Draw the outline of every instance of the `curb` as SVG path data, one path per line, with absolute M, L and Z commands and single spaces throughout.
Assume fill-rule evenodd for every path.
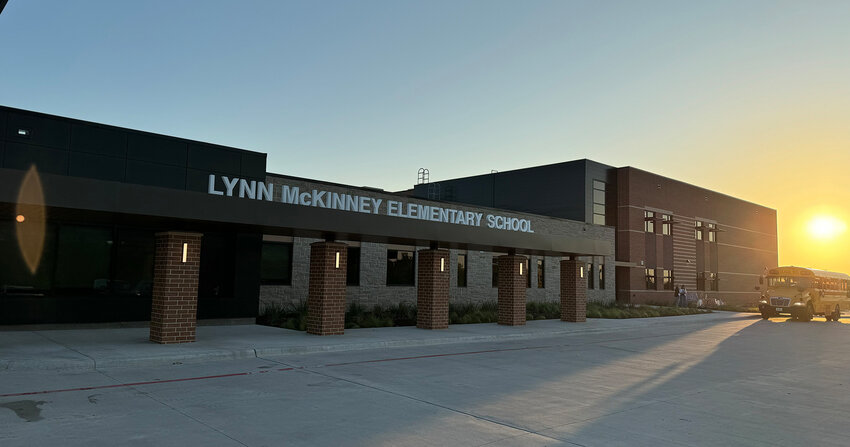
M 612 333 L 657 326 L 672 327 L 702 324 L 707 322 L 693 316 L 663 317 L 641 319 L 626 319 L 631 321 L 627 326 L 595 327 L 592 328 L 568 325 L 563 329 L 518 333 L 507 333 L 482 335 L 462 334 L 436 338 L 403 338 L 356 342 L 347 342 L 337 339 L 335 343 L 312 345 L 293 343 L 271 347 L 249 347 L 230 349 L 198 347 L 199 352 L 149 355 L 120 358 L 95 358 L 67 346 L 63 346 L 74 353 L 76 358 L 61 359 L 51 358 L 37 358 L 21 360 L 10 360 L 0 359 L 0 371 L 31 371 L 35 370 L 60 371 L 89 371 L 107 368 L 149 367 L 256 358 L 275 357 L 316 353 L 344 352 L 377 349 L 447 345 L 465 343 L 475 343 L 538 339 L 562 336 L 569 337 L 590 334 Z M 707 315 L 715 315 L 709 322 L 755 319 L 757 315 L 747 315 L 729 312 L 728 315 L 720 316 L 715 312 Z

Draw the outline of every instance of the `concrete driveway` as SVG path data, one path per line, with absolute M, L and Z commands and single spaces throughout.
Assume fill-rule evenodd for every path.
M 848 393 L 850 324 L 818 322 L 798 323 L 785 319 L 727 318 L 696 316 L 673 319 L 667 324 L 626 323 L 606 330 L 537 335 L 521 338 L 303 354 L 265 355 L 229 360 L 149 366 L 14 370 L 0 371 L 0 446 L 63 445 L 340 446 L 344 445 L 503 446 L 584 445 L 588 446 L 743 445 L 847 445 L 850 429 L 846 422 L 850 407 Z

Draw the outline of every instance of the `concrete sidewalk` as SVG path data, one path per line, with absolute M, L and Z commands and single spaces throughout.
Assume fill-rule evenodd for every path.
M 277 356 L 318 352 L 334 352 L 381 348 L 437 345 L 457 343 L 504 341 L 620 331 L 656 326 L 703 325 L 722 321 L 759 318 L 757 314 L 715 312 L 710 314 L 670 317 L 627 319 L 590 319 L 585 323 L 567 323 L 556 320 L 529 321 L 525 326 L 500 326 L 494 323 L 453 325 L 444 330 L 426 330 L 408 327 L 349 329 L 341 336 L 316 336 L 297 331 L 250 324 L 240 325 L 198 326 L 197 342 L 177 345 L 160 345 L 148 341 L 148 327 L 93 327 L 64 329 L 26 330 L 0 330 L 0 371 L 51 370 L 91 370 L 103 368 L 157 366 L 181 363 Z

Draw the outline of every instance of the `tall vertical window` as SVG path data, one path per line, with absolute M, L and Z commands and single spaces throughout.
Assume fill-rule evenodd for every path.
M 604 264 L 600 263 L 598 265 L 597 263 L 598 275 L 598 283 L 599 289 L 605 289 Z
M 529 258 L 524 261 L 525 266 L 523 271 L 526 277 L 526 286 L 527 288 L 531 288 L 531 277 L 529 269 L 530 265 L 530 258 Z
M 387 285 L 392 286 L 411 286 L 415 285 L 415 263 L 413 251 L 393 250 L 387 250 Z
M 707 223 L 706 226 L 708 234 L 708 241 L 711 242 L 716 242 L 716 225 L 713 223 Z
M 545 288 L 545 262 L 543 258 L 539 258 L 537 261 L 537 288 Z
M 703 222 L 701 221 L 695 221 L 695 239 L 698 240 L 703 240 Z
M 713 272 L 709 272 L 707 280 L 708 280 L 708 284 L 707 285 L 709 290 L 713 291 L 717 291 L 719 290 L 717 273 Z
M 587 263 L 587 266 L 586 266 L 588 274 L 587 277 L 587 287 L 588 289 L 592 289 L 594 288 L 594 284 L 593 265 L 592 263 Z
M 668 290 L 674 290 L 674 282 L 673 271 L 668 269 L 663 269 L 663 289 Z
M 467 260 L 467 254 L 458 254 L 457 261 L 457 287 L 467 287 L 467 266 L 466 268 Z
M 292 243 L 263 242 L 261 256 L 261 284 L 284 285 L 291 285 L 292 275 L 292 261 L 293 247 Z
M 655 269 L 646 268 L 645 271 L 646 285 L 646 289 L 651 290 L 657 290 L 656 283 L 656 276 Z
M 494 255 L 492 258 L 492 276 L 491 274 L 492 282 L 492 287 L 498 287 L 498 260 L 497 256 Z
M 650 233 L 655 233 L 655 213 L 651 211 L 644 211 L 645 216 L 644 220 L 645 228 L 645 232 Z
M 347 247 L 346 274 L 346 286 L 360 286 L 360 247 Z
M 593 180 L 593 218 L 592 223 L 600 225 L 606 225 L 606 203 L 605 199 L 606 191 L 606 183 L 598 180 Z
M 665 235 L 671 235 L 672 225 L 672 216 L 667 214 L 663 214 L 661 215 L 662 225 L 662 234 Z

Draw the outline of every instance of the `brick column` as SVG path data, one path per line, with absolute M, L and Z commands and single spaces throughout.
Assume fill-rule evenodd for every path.
M 157 343 L 165 344 L 195 342 L 196 331 L 198 290 L 198 282 L 202 233 L 172 232 L 155 233 L 155 258 L 152 305 L 150 327 L 150 340 Z M 184 258 L 184 243 L 186 250 Z
M 316 242 L 311 244 L 310 265 L 307 306 L 308 306 L 307 329 L 308 334 L 323 335 L 340 335 L 344 333 L 347 248 L 345 244 L 334 242 Z
M 528 270 L 527 258 L 523 256 L 513 255 L 498 256 L 498 324 L 515 326 L 526 324 L 526 289 Z M 520 275 L 520 264 L 522 264 L 522 272 Z
M 562 260 L 560 263 L 560 299 L 561 321 L 572 322 L 586 322 L 586 299 L 587 281 L 586 277 L 582 277 L 582 269 L 585 264 L 583 261 L 573 260 Z M 585 275 L 591 274 L 591 272 L 585 271 Z
M 417 327 L 424 329 L 448 329 L 449 317 L 449 293 L 450 271 L 450 251 L 442 249 L 419 250 L 418 255 L 417 315 Z

